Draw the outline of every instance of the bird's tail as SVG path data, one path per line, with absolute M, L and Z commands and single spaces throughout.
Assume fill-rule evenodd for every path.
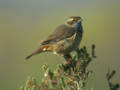
M 34 54 L 33 53 L 31 54 L 25 58 L 27 60 L 33 56 Z
M 31 58 L 32 56 L 43 52 L 47 50 L 48 46 L 44 45 L 46 46 L 42 46 L 34 52 L 25 58 L 27 60 Z

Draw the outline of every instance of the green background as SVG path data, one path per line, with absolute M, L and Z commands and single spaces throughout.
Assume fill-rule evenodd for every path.
M 94 74 L 88 79 L 87 86 L 86 90 L 90 90 L 90 88 L 94 88 L 94 90 L 108 90 L 107 82 L 105 76 L 108 70 L 108 68 L 117 70 L 117 74 L 112 80 L 120 83 L 120 0 L 0 0 L 0 90 L 19 90 L 20 85 L 24 85 L 26 80 L 28 76 L 33 76 L 39 79 L 44 76 L 41 70 L 41 65 L 48 63 L 51 68 L 54 69 L 58 63 L 62 63 L 63 59 L 51 53 L 43 53 L 39 55 L 32 57 L 29 61 L 25 61 L 25 57 L 33 51 L 38 48 L 40 44 L 40 40 L 44 39 L 47 35 L 51 33 L 57 26 L 65 22 L 68 17 L 77 15 L 83 17 L 83 22 L 84 34 L 83 39 L 81 43 L 81 47 L 85 44 L 89 49 L 92 43 L 96 44 L 96 49 L 97 59 L 90 64 L 89 69 L 94 71 Z

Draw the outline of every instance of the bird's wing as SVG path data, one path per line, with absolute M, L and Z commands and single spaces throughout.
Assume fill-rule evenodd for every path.
M 55 43 L 66 38 L 68 38 L 75 34 L 76 30 L 76 29 L 65 25 L 64 23 L 63 25 L 61 25 L 55 29 L 55 31 L 51 34 L 44 40 L 41 42 L 41 46 L 42 45 L 48 44 Z

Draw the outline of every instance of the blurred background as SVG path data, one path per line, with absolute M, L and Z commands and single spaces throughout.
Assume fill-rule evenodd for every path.
M 97 59 L 92 62 L 89 66 L 88 70 L 93 70 L 93 75 L 87 80 L 86 90 L 90 90 L 90 88 L 94 88 L 94 90 L 109 90 L 105 76 L 108 71 L 108 68 L 113 69 L 117 71 L 116 77 L 112 78 L 113 82 L 120 82 L 120 0 L 0 0 L 0 90 L 19 90 L 20 85 L 24 85 L 26 80 L 28 76 L 33 76 L 36 78 L 41 79 L 43 76 L 41 69 L 41 66 L 46 63 L 49 64 L 50 68 L 53 69 L 57 66 L 55 65 L 64 61 L 57 56 L 50 53 L 43 53 L 39 55 L 32 57 L 29 61 L 25 61 L 25 57 L 37 48 L 38 48 L 40 44 L 40 40 L 44 39 L 47 35 L 51 33 L 57 26 L 65 22 L 66 19 L 71 16 L 81 16 L 83 19 L 84 36 L 80 47 L 86 45 L 89 49 L 93 43 L 96 44 L 96 51 Z

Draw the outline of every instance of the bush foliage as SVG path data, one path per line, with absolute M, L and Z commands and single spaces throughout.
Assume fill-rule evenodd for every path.
M 93 61 L 94 58 L 96 58 L 95 53 L 95 45 L 92 45 L 91 47 L 91 51 L 89 54 L 85 46 L 82 48 L 78 50 L 76 54 L 72 56 L 72 60 L 68 63 L 68 61 L 63 62 L 62 64 L 58 64 L 56 69 L 53 72 L 46 63 L 44 66 L 43 64 L 42 68 L 44 72 L 44 76 L 40 82 L 39 84 L 38 82 L 39 80 L 34 79 L 36 78 L 30 77 L 28 78 L 25 85 L 20 87 L 20 90 L 83 90 L 85 89 L 86 81 L 88 78 L 93 72 L 92 70 L 88 70 L 87 68 L 91 61 Z M 110 90 L 118 90 L 119 86 L 119 84 L 115 84 L 113 85 L 110 81 L 110 80 L 114 74 L 113 72 L 111 73 L 107 73 L 106 78 L 107 76 L 108 83 L 110 87 Z

